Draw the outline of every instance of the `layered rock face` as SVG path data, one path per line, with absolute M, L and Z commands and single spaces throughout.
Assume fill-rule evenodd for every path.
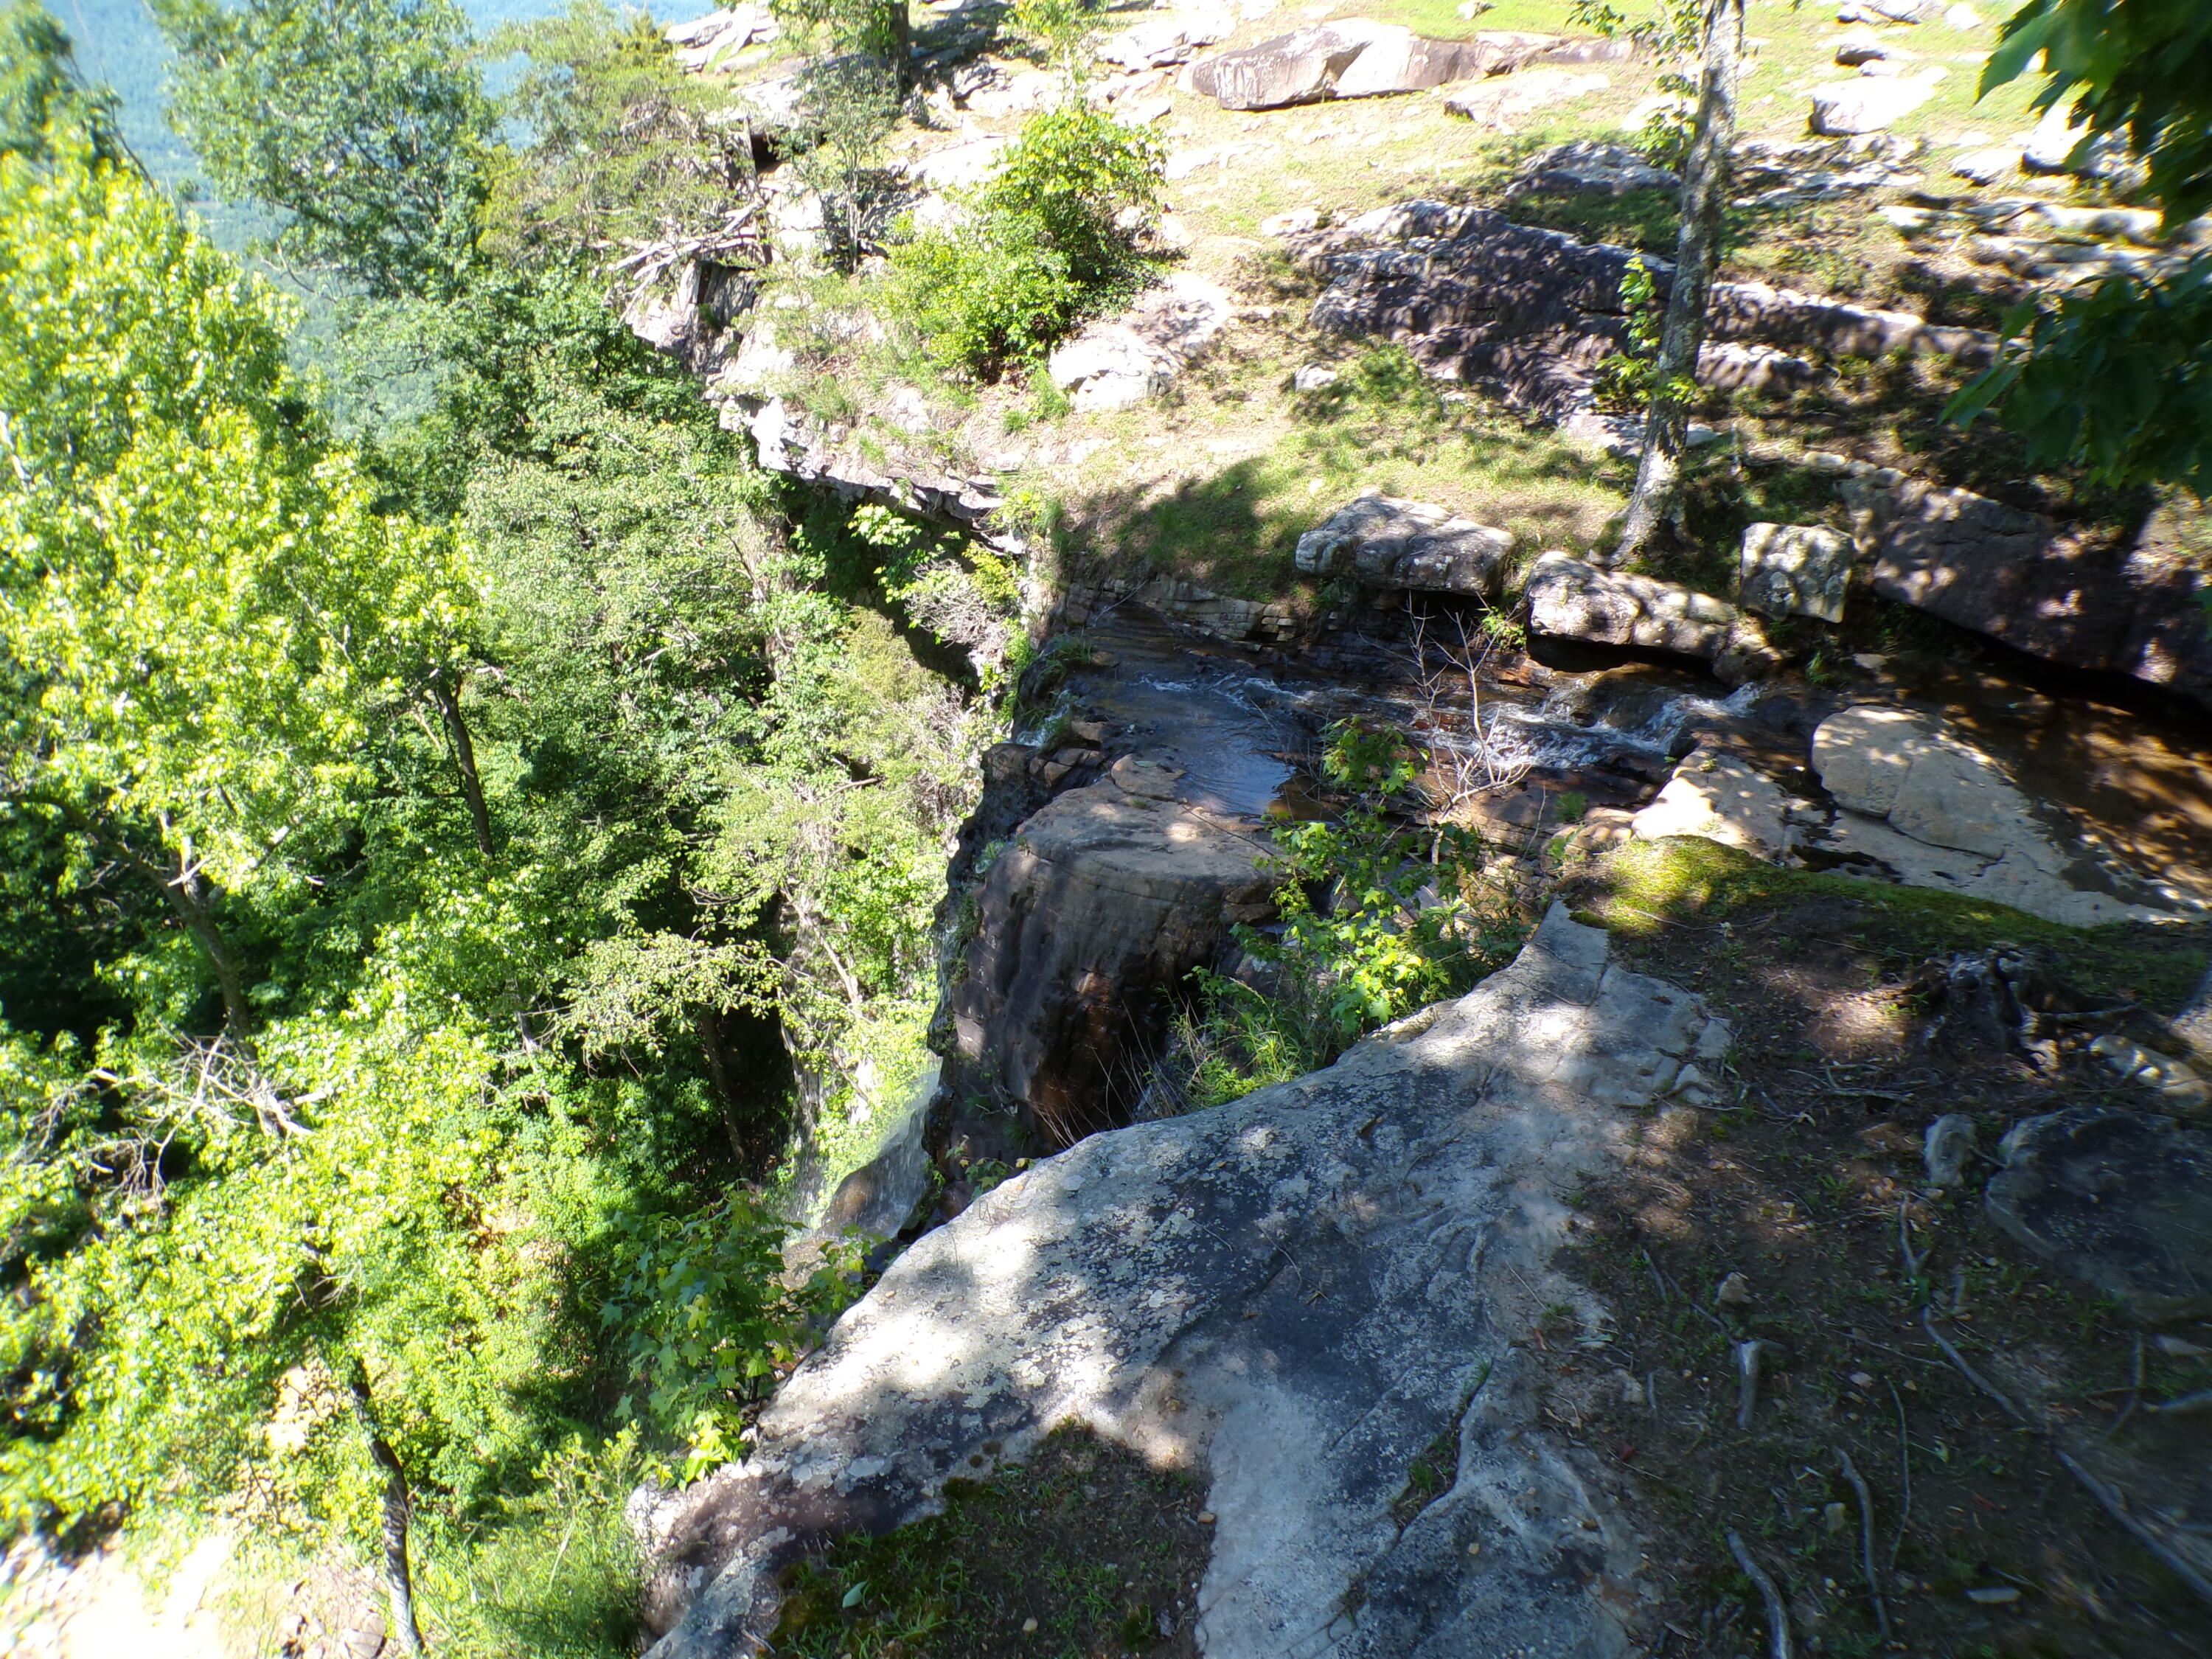
M 1625 59 L 1633 52 L 1628 43 L 1504 31 L 1480 32 L 1470 40 L 1449 40 L 1418 36 L 1406 27 L 1355 18 L 1322 23 L 1203 60 L 1188 72 L 1189 88 L 1233 110 L 1273 109 L 1326 100 L 1369 97 L 1419 91 L 1479 76 L 1504 75 L 1525 65 Z
M 1334 231 L 1304 232 L 1293 238 L 1293 257 L 1329 284 L 1312 311 L 1318 328 L 1400 340 L 1429 371 L 1443 378 L 1494 383 L 1510 401 L 1560 422 L 1593 408 L 1591 376 L 1597 364 L 1626 341 L 1620 284 L 1633 256 L 1628 250 L 1515 222 L 1496 211 L 1418 200 L 1364 216 Z M 1994 338 L 1974 331 L 1932 325 L 1916 315 L 1863 307 L 1757 283 L 1717 283 L 1713 288 L 1699 379 L 1735 386 L 1789 386 L 1811 378 L 1818 370 L 1782 348 L 1875 357 L 1899 349 L 1951 355 L 1970 364 L 1987 360 Z M 1672 264 L 1644 256 L 1662 298 L 1671 283 Z
M 2205 623 L 2206 578 L 2189 563 L 2124 538 L 2079 532 L 1966 491 L 1909 479 L 1884 485 L 1856 479 L 1841 486 L 1859 538 L 1873 552 L 1869 580 L 1875 591 L 2046 659 L 2081 669 L 2119 673 L 2166 687 L 2212 707 L 2212 635 Z
M 1113 1125 L 1134 1090 L 1160 1013 L 1157 1000 L 1212 958 L 1231 924 L 1270 915 L 1271 879 L 1260 866 L 1272 848 L 1263 837 L 1175 799 L 1175 781 L 1163 767 L 1124 758 L 1107 779 L 1062 793 L 1023 824 L 975 887 L 976 932 L 950 1000 L 954 1030 L 953 1087 L 1024 1105 L 1039 1128 L 1060 1145 Z
M 1154 1461 L 1200 1472 L 1218 1522 L 1200 1597 L 1200 1645 L 1211 1659 L 1464 1659 L 1469 1656 L 1625 1654 L 1638 1541 L 1588 1457 L 1545 1431 L 1516 1339 L 1548 1301 L 1576 1306 L 1589 1326 L 1606 1316 L 1549 1265 L 1568 1229 L 1559 1198 L 1629 1147 L 1638 1108 L 1670 1096 L 1698 1102 L 1729 1035 L 1696 996 L 1611 963 L 1606 936 L 1553 910 L 1514 963 L 1467 995 L 1376 1034 L 1327 1070 L 1212 1110 L 1095 1137 L 1007 1182 L 906 1252 L 782 1389 L 761 1419 L 753 1455 L 684 1492 L 662 1520 L 653 1659 L 699 1659 L 753 1652 L 773 1629 L 787 1565 L 841 1532 L 885 1529 L 935 1511 L 949 1476 L 977 1477 L 1070 1418 Z M 1457 1448 L 1446 1486 L 1408 1516 L 1412 1464 L 1440 1438 Z

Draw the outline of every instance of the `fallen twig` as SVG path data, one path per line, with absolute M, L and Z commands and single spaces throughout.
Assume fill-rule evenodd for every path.
M 2140 1402 L 2144 1377 L 2144 1345 L 2142 1334 L 2138 1332 L 2134 1338 L 2131 1381 L 2123 1408 L 2105 1432 L 2105 1439 L 2112 1439 L 2134 1414 Z
M 1839 1448 L 1838 1451 L 1842 1474 L 1853 1489 L 1858 1504 L 1861 1525 L 1862 1562 L 1880 1638 L 1885 1644 L 1890 1639 L 1890 1626 L 1875 1558 L 1875 1533 L 1873 1501 L 1868 1485 L 1857 1470 L 1847 1453 Z
M 1893 1382 L 1887 1384 L 1893 1396 L 1899 1428 L 1900 1505 L 1889 1564 L 1890 1570 L 1893 1574 L 1907 1528 L 1911 1500 L 1909 1432 L 1902 1399 Z
M 1752 1557 L 1740 1534 L 1731 1529 L 1727 1534 L 1727 1541 L 1738 1565 L 1759 1590 L 1762 1597 L 1770 1629 L 1771 1659 L 1793 1659 L 1794 1650 L 1785 1605 L 1771 1577 Z
M 2135 1538 L 2201 1599 L 2212 1604 L 2212 1582 L 2181 1557 L 2159 1534 L 2127 1510 L 2124 1495 L 2092 1474 L 2060 1443 L 2056 1434 L 2046 1428 L 2044 1431 L 2053 1455 L 2112 1520 Z M 1954 1346 L 1936 1332 L 1923 1309 L 1923 1326 L 1961 1373 L 2025 1426 L 2033 1426 L 2008 1397 L 1974 1370 Z

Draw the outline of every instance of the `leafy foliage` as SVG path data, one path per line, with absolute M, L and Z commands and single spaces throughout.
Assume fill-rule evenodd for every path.
M 2200 255 L 2161 278 L 2114 275 L 2049 305 L 2021 307 L 2004 320 L 2007 344 L 1998 361 L 1960 391 L 1945 417 L 1966 424 L 1992 408 L 2026 439 L 2031 464 L 2081 465 L 2091 483 L 2117 489 L 2147 483 L 2184 483 L 2201 493 L 2212 489 L 2212 260 Z M 1984 93 L 2040 64 L 2049 77 L 2035 100 L 2045 109 L 2071 100 L 2071 114 L 2093 137 L 2123 133 L 2148 166 L 2148 192 L 2173 226 L 2212 207 L 2212 15 L 2191 0 L 2031 0 L 2008 20 L 1981 78 Z
M 1212 1105 L 1328 1065 L 1360 1036 L 1440 998 L 1464 991 L 1518 948 L 1522 930 L 1509 903 L 1483 883 L 1480 837 L 1449 823 L 1416 832 L 1393 823 L 1386 806 L 1416 779 L 1418 759 L 1395 736 L 1346 723 L 1334 729 L 1324 760 L 1324 773 L 1352 799 L 1339 821 L 1288 824 L 1276 830 L 1279 926 L 1273 933 L 1240 927 L 1236 937 L 1265 976 L 1265 988 L 1201 970 L 1200 1010 L 1183 1036 L 1193 1073 L 1186 1091 L 1196 1105 Z
M 672 234 L 724 222 L 750 197 L 754 169 L 750 141 L 742 125 L 709 119 L 727 100 L 721 87 L 678 68 L 671 45 L 646 13 L 624 15 L 596 0 L 577 0 L 560 16 L 505 26 L 486 45 L 489 54 L 523 53 L 522 70 L 503 101 L 505 112 L 527 133 L 526 144 L 496 153 L 489 164 L 481 245 L 499 258 L 528 265 L 571 262 L 615 247 L 638 248 Z
M 893 251 L 892 262 L 906 308 L 940 361 L 973 373 L 989 374 L 1017 362 L 1035 362 L 1082 318 L 1138 284 L 1148 265 L 1138 249 L 1138 234 L 1157 206 L 1164 161 L 1156 142 L 1086 104 L 1070 102 L 1031 117 L 992 177 L 967 203 L 972 217 L 956 228 L 928 231 Z
M 449 290 L 472 255 L 475 214 L 484 192 L 484 155 L 493 117 L 469 58 L 467 21 L 448 0 L 155 0 L 149 2 L 177 54 L 171 116 L 222 191 L 285 216 L 274 247 L 279 256 L 334 270 L 378 296 Z
M 112 92 L 88 88 L 79 76 L 70 41 L 53 16 L 36 0 L 13 0 L 0 14 L 0 155 L 20 155 L 36 161 L 51 159 L 57 144 L 86 146 L 94 159 L 110 163 L 122 160 L 125 151 L 117 125 L 117 101 Z

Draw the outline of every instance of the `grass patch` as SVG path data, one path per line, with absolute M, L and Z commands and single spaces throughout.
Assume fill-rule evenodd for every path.
M 2126 922 L 2084 930 L 2046 921 L 2006 906 L 1924 889 L 1893 885 L 1827 872 L 1784 869 L 1700 837 L 1627 843 L 1608 853 L 1595 871 L 1561 890 L 1579 916 L 1629 938 L 1653 939 L 1671 923 L 1689 919 L 1737 921 L 1817 899 L 1840 900 L 1850 905 L 1851 937 L 1893 965 L 1913 964 L 1930 956 L 2008 944 L 2041 950 L 2063 976 L 2093 995 L 2131 995 L 2155 1012 L 2172 1014 L 2186 1001 L 2212 958 L 2207 928 Z
M 1072 1423 L 1054 1431 L 1021 1465 L 1006 1465 L 984 1482 L 949 1482 L 945 1512 L 878 1538 L 850 1537 L 796 1573 L 774 1641 L 775 1652 L 814 1659 L 919 1659 L 923 1654 L 973 1659 L 1083 1659 L 1139 1651 L 1170 1659 L 1194 1654 L 1194 1593 L 1207 1556 L 1209 1529 L 1198 1520 L 1201 1494 L 1194 1479 L 1181 1472 L 1156 1470 Z

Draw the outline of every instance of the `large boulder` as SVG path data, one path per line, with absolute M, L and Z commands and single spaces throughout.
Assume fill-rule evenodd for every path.
M 1383 27 L 1352 19 L 1310 27 L 1249 47 L 1200 61 L 1188 75 L 1192 90 L 1213 98 L 1224 108 L 1245 110 L 1273 108 L 1322 100 L 1329 96 L 1339 76 L 1352 65 Z
M 1852 538 L 1826 526 L 1781 525 L 1759 521 L 1747 526 L 1740 549 L 1739 599 L 1747 608 L 1773 616 L 1807 615 L 1831 623 L 1841 623 L 1850 581 L 1858 559 Z
M 1235 313 L 1226 291 L 1203 278 L 1179 272 L 1141 295 L 1122 316 L 1090 325 L 1050 354 L 1047 368 L 1055 385 L 1068 392 L 1077 410 L 1096 410 L 1129 406 L 1164 389 L 1209 345 Z
M 1319 24 L 1200 61 L 1187 71 L 1186 86 L 1231 109 L 1269 109 L 1339 98 L 1357 98 L 1414 92 L 1480 76 L 1502 75 L 1533 64 L 1568 64 L 1621 60 L 1633 54 L 1630 43 L 1503 31 L 1479 33 L 1469 40 L 1445 40 L 1418 36 L 1406 27 L 1351 17 Z
M 1300 537 L 1294 556 L 1298 571 L 1317 576 L 1346 575 L 1372 586 L 1493 597 L 1503 585 L 1514 543 L 1513 534 L 1455 515 L 1442 506 L 1384 496 L 1377 493 L 1358 498 Z
M 1863 76 L 1813 88 L 1810 128 L 1816 134 L 1833 136 L 1868 134 L 1883 131 L 1933 97 L 1936 82 L 1930 76 L 1880 78 Z
M 1511 187 L 1511 193 L 1535 191 L 1565 194 L 1620 194 L 1637 189 L 1679 190 L 1681 182 L 1678 173 L 1654 166 L 1644 155 L 1626 146 L 1582 139 L 1553 146 L 1539 152 L 1522 166 Z
M 1128 757 L 1109 777 L 1060 795 L 1022 824 L 975 888 L 975 933 L 949 999 L 954 1031 L 953 1087 L 1026 1109 L 1042 1132 L 1063 1145 L 1119 1121 L 1136 1085 L 1133 1057 L 1146 1053 L 1164 1022 L 1164 996 L 1180 988 L 1194 968 L 1211 963 L 1231 923 L 1261 920 L 1272 911 L 1267 842 L 1176 799 L 1175 781 L 1162 766 Z
M 2134 884 L 2091 864 L 2069 845 L 2065 827 L 2044 815 L 1991 757 L 1954 736 L 1936 715 L 1892 707 L 1859 706 L 1824 720 L 1814 733 L 1811 759 L 1823 785 L 1843 810 L 1824 834 L 1830 855 L 1877 866 L 1905 883 L 1997 902 L 2063 923 L 2082 927 L 2169 914 L 2126 896 Z
M 2150 520 L 2134 535 L 2063 526 L 1965 490 L 1943 489 L 1917 479 L 1884 483 L 1865 478 L 1839 485 L 1860 541 L 1873 555 L 1868 579 L 1874 591 L 2044 659 L 2076 668 L 2130 675 L 2212 705 L 2212 634 L 2206 628 L 2204 603 L 2212 583 L 2179 548 L 2166 544 L 2162 520 Z
M 1634 1149 L 1638 1107 L 1705 1100 L 1729 1033 L 1696 995 L 1611 962 L 1607 937 L 1554 908 L 1514 963 L 1468 994 L 1376 1034 L 1328 1069 L 1213 1109 L 1097 1136 L 1004 1183 L 902 1255 L 769 1402 L 746 1459 L 686 1491 L 666 1517 L 649 1607 L 664 1636 L 651 1659 L 715 1659 L 750 1651 L 773 1631 L 789 1565 L 844 1532 L 884 1530 L 937 1511 L 949 1477 L 980 1478 L 1070 1419 L 1154 1462 L 1194 1471 L 1217 1522 L 1199 1602 L 1198 1648 L 1211 1659 L 1445 1659 L 1523 1652 L 1613 1659 L 1632 1650 L 1625 1622 L 1644 1595 L 1637 1534 L 1598 1458 L 1548 1428 L 1521 1339 L 1554 1305 L 1601 1332 L 1607 1315 L 1554 1267 L 1571 1217 L 1561 1199 Z M 1411 1472 L 1425 1453 L 1445 1479 L 1425 1492 Z
M 1327 285 L 1310 313 L 1315 326 L 1328 332 L 1398 340 L 1434 376 L 1492 384 L 1507 401 L 1559 423 L 1595 413 L 1595 370 L 1628 339 L 1621 284 L 1634 255 L 1628 250 L 1516 222 L 1498 211 L 1416 199 L 1363 215 L 1332 228 L 1285 225 L 1297 263 Z M 1930 325 L 1923 319 L 1753 283 L 1716 283 L 1709 307 L 1709 344 L 1698 359 L 1698 379 L 1717 385 L 1802 385 L 1819 372 L 1784 349 L 1877 358 L 1899 350 L 1949 355 L 1969 365 L 1988 361 L 1995 337 L 1981 331 Z M 1671 286 L 1671 264 L 1642 255 L 1662 297 Z M 1767 349 L 1721 351 L 1720 345 Z
M 2183 1127 L 2167 1117 L 2099 1108 L 2079 1108 L 2024 1121 L 2008 1132 L 2000 1146 L 2004 1168 L 1990 1182 L 1984 1201 L 1990 1219 L 2018 1242 L 2146 1323 L 2162 1323 L 2212 1316 L 2212 1131 Z
M 1526 588 L 1530 630 L 1540 635 L 1667 652 L 1709 660 L 1717 676 L 1732 683 L 1755 678 L 1779 666 L 1782 660 L 1754 620 L 1723 601 L 1678 584 L 1632 574 L 1603 570 L 1559 550 L 1543 553 L 1532 569 Z

